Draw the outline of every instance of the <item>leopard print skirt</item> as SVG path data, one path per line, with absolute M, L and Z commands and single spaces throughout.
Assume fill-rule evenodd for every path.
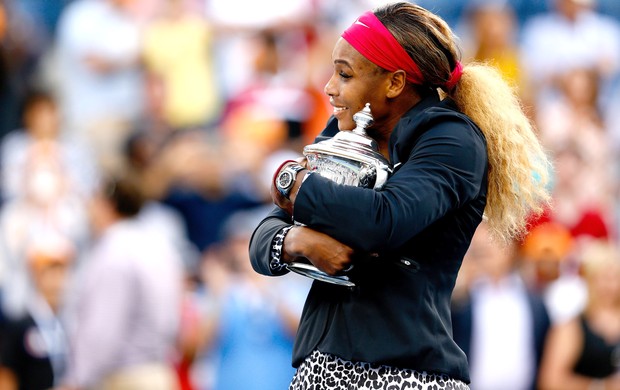
M 336 356 L 320 352 L 315 350 L 299 367 L 290 385 L 289 390 L 372 390 L 376 389 L 391 390 L 409 389 L 414 390 L 470 390 L 464 382 L 452 379 L 445 375 L 422 372 L 411 370 L 360 362 L 356 363 L 344 360 Z

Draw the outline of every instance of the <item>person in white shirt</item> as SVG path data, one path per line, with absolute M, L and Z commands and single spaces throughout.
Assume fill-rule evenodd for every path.
M 544 94 L 543 97 L 548 97 L 548 89 L 553 86 L 556 78 L 568 70 L 576 68 L 596 69 L 601 76 L 609 80 L 620 72 L 620 26 L 616 20 L 594 11 L 595 0 L 552 0 L 556 10 L 532 18 L 526 22 L 523 28 L 521 43 L 521 55 L 523 68 L 534 88 Z
M 550 321 L 548 314 L 541 297 L 531 292 L 518 271 L 518 254 L 516 244 L 506 245 L 490 238 L 487 224 L 483 221 L 477 229 L 467 255 L 465 267 L 467 271 L 472 270 L 474 275 L 468 286 L 467 296 L 454 301 L 452 314 L 454 335 L 454 339 L 467 355 L 469 360 L 471 380 L 470 388 L 474 390 L 526 390 L 535 388 L 539 362 Z
M 63 13 L 59 22 L 57 44 L 59 96 L 68 134 L 72 137 L 92 147 L 103 169 L 117 169 L 121 144 L 131 128 L 131 123 L 139 119 L 143 113 L 144 95 L 143 75 L 139 62 L 141 50 L 141 36 L 140 27 L 131 12 L 132 4 L 137 0 L 79 0 L 70 4 Z

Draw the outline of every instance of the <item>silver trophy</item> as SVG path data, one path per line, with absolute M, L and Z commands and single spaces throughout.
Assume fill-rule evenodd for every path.
M 307 168 L 316 173 L 339 184 L 368 188 L 378 190 L 382 188 L 393 170 L 389 162 L 379 151 L 377 142 L 366 134 L 366 129 L 374 123 L 369 104 L 368 102 L 363 109 L 352 116 L 357 126 L 353 131 L 340 131 L 333 137 L 327 140 L 305 146 L 303 152 L 307 160 Z M 289 270 L 315 279 L 335 284 L 351 287 L 355 285 L 346 274 L 333 276 L 325 273 L 307 262 L 292 262 L 287 265 Z

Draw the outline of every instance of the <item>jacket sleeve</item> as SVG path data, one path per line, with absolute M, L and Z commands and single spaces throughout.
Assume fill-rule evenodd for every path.
M 289 273 L 285 268 L 279 272 L 275 272 L 271 269 L 270 265 L 271 249 L 272 243 L 276 234 L 285 227 L 292 225 L 291 217 L 280 209 L 276 207 L 265 219 L 263 219 L 253 233 L 250 241 L 249 250 L 250 259 L 253 269 L 260 274 L 273 276 Z
M 266 275 L 281 275 L 289 272 L 285 269 L 279 272 L 275 272 L 269 267 L 271 252 L 271 248 L 273 240 L 276 234 L 285 227 L 292 225 L 292 219 L 287 213 L 276 207 L 273 211 L 259 223 L 251 238 L 249 248 L 250 259 L 254 270 L 259 273 Z M 328 122 L 325 129 L 314 141 L 317 142 L 331 137 L 338 132 L 337 121 L 332 117 Z
M 461 121 L 448 121 L 432 127 L 421 134 L 410 153 L 409 157 L 389 179 L 382 191 L 336 184 L 316 174 L 311 175 L 301 187 L 296 199 L 294 210 L 294 219 L 328 235 L 354 248 L 367 252 L 379 252 L 398 249 L 414 236 L 439 219 L 477 197 L 480 193 L 487 167 L 486 145 L 483 136 Z

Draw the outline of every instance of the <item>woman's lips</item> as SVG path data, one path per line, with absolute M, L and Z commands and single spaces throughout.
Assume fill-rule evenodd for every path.
M 345 112 L 349 109 L 346 107 L 337 107 L 335 106 L 333 110 L 333 115 L 338 118 L 341 118 L 344 112 Z

